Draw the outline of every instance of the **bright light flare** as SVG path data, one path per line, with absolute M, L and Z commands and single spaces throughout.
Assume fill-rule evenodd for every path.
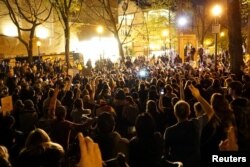
M 205 46 L 208 46 L 212 44 L 212 43 L 211 39 L 206 39 L 204 42 Z
M 7 36 L 14 37 L 18 36 L 18 34 L 17 27 L 14 25 L 8 24 L 4 26 L 3 29 L 3 34 Z
M 213 16 L 220 16 L 222 12 L 222 7 L 220 5 L 216 4 L 212 9 L 212 12 Z
M 179 27 L 183 27 L 187 25 L 188 21 L 188 19 L 186 17 L 182 16 L 179 18 L 178 18 L 177 22 Z
M 167 30 L 163 30 L 162 32 L 162 36 L 165 37 L 169 35 L 169 31 Z
M 223 33 L 222 31 L 220 34 L 220 37 L 224 37 L 225 35 L 224 31 Z
M 49 32 L 47 28 L 43 27 L 39 26 L 41 27 L 37 27 L 36 32 L 36 37 L 43 39 L 45 39 L 49 37 Z
M 96 30 L 97 30 L 98 34 L 102 34 L 103 32 L 103 27 L 102 26 L 98 26 Z
M 149 45 L 150 49 L 155 49 L 156 48 L 155 44 L 152 43 Z
M 117 62 L 119 59 L 119 55 L 118 44 L 116 39 L 112 37 L 103 37 L 100 41 L 99 37 L 93 37 L 92 39 L 83 41 L 80 41 L 78 46 L 79 50 L 79 52 L 83 54 L 84 58 L 84 65 L 90 59 L 93 67 L 95 66 L 95 62 L 98 60 L 100 60 L 100 55 L 104 56 L 105 59 L 109 58 L 112 62 Z
M 41 42 L 39 41 L 37 41 L 37 46 L 40 47 L 41 46 Z
M 148 74 L 146 69 L 141 69 L 138 74 L 139 76 L 143 78 L 146 77 L 147 77 Z

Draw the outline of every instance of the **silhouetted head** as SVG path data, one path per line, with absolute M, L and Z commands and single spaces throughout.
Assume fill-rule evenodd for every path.
M 190 114 L 190 106 L 187 102 L 183 100 L 180 100 L 175 104 L 174 109 L 174 113 L 176 117 L 179 122 L 184 120 L 188 119 L 188 118 Z
M 232 81 L 229 85 L 229 94 L 232 96 L 240 96 L 242 93 L 243 86 L 241 82 L 239 81 Z
M 101 113 L 98 117 L 97 126 L 100 132 L 100 133 L 104 134 L 111 133 L 114 129 L 115 125 L 115 121 L 114 117 L 111 113 L 105 112 Z
M 76 99 L 74 104 L 77 109 L 79 109 L 83 108 L 83 100 L 79 98 L 77 99 Z
M 139 114 L 136 120 L 135 126 L 136 128 L 136 132 L 138 137 L 141 138 L 153 136 L 153 135 L 155 131 L 155 124 L 153 119 L 150 113 L 143 113 Z
M 26 140 L 25 147 L 34 147 L 39 145 L 43 143 L 51 141 L 49 136 L 48 135 L 44 130 L 38 128 L 30 132 Z
M 57 120 L 61 120 L 60 121 L 65 119 L 66 115 L 67 112 L 65 107 L 63 106 L 58 106 L 56 109 L 55 113 Z

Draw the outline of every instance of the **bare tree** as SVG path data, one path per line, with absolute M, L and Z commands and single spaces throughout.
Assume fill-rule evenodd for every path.
M 15 0 L 0 0 L 5 6 L 8 10 L 8 12 L 9 16 L 14 24 L 17 28 L 18 33 L 18 37 L 17 37 L 25 47 L 27 51 L 28 57 L 28 59 L 30 63 L 32 62 L 33 50 L 33 43 L 35 35 L 35 31 L 38 26 L 42 24 L 47 20 L 49 19 L 52 10 L 52 6 L 46 3 L 48 1 L 44 0 L 21 0 L 23 1 Z
M 69 68 L 70 64 L 69 60 L 70 48 L 70 26 L 76 22 L 81 12 L 81 7 L 83 0 L 49 0 L 51 4 L 57 13 L 58 17 L 60 22 L 63 27 L 65 40 L 65 58 L 67 66 L 67 70 Z
M 212 22 L 210 18 L 209 20 L 208 14 L 207 7 L 205 4 L 195 4 L 193 5 L 194 21 L 194 25 L 196 30 L 196 34 L 198 38 L 199 43 L 202 45 L 204 45 L 204 40 L 207 35 L 211 29 Z
M 132 3 L 128 0 L 122 1 L 122 7 L 123 11 L 122 15 L 120 15 L 121 20 L 119 22 L 118 19 L 118 2 L 117 2 L 113 0 L 96 0 L 92 1 L 88 0 L 90 1 L 85 1 L 85 7 L 89 10 L 85 10 L 85 14 L 90 18 L 91 18 L 92 23 L 95 24 L 100 23 L 104 25 L 106 29 L 108 29 L 114 36 L 117 40 L 118 41 L 119 53 L 122 63 L 125 59 L 125 54 L 123 50 L 123 45 L 131 41 L 132 40 L 128 38 L 131 37 L 131 33 L 134 21 L 135 15 L 136 15 L 138 11 L 138 7 L 133 11 L 129 13 L 128 12 L 129 3 Z M 133 19 L 130 21 L 130 25 L 127 25 L 124 34 L 121 36 L 123 27 L 126 22 L 127 18 L 125 17 L 129 14 L 130 14 L 134 15 Z

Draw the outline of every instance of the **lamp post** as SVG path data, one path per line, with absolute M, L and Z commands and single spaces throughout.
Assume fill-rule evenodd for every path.
M 212 13 L 215 18 L 215 23 L 212 28 L 212 33 L 216 34 L 215 35 L 215 58 L 214 56 L 215 60 L 214 60 L 215 62 L 215 69 L 217 72 L 217 55 L 218 39 L 218 35 L 220 32 L 220 24 L 218 22 L 218 17 L 221 15 L 222 11 L 222 7 L 220 5 L 216 4 L 212 9 Z
M 38 58 L 40 62 L 40 50 L 41 42 L 39 41 L 37 41 L 38 53 Z
M 100 52 L 100 60 L 103 58 L 101 57 L 105 55 L 102 55 L 101 46 L 101 35 L 103 32 L 103 27 L 101 25 L 97 27 L 97 30 L 96 28 L 99 38 Z
M 181 15 L 183 16 L 179 16 L 177 19 L 177 21 L 178 33 L 179 31 L 178 36 L 178 47 L 179 53 L 181 56 L 183 52 L 183 57 L 182 61 L 185 62 L 186 60 L 186 56 L 188 55 L 185 55 L 185 53 L 184 49 L 185 51 L 184 47 L 182 51 L 181 48 L 181 37 L 183 34 L 184 29 L 187 25 L 189 23 L 188 19 L 185 15 Z

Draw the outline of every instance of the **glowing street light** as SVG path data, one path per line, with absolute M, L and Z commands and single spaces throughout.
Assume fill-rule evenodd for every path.
M 102 34 L 103 32 L 103 27 L 102 26 L 98 26 L 97 28 L 97 32 L 98 34 Z
M 177 23 L 179 27 L 183 27 L 187 25 L 188 21 L 188 19 L 186 17 L 182 16 L 178 18 Z
M 222 7 L 220 5 L 216 4 L 212 9 L 212 15 L 216 17 L 220 16 L 222 12 Z
M 218 20 L 217 18 L 221 15 L 222 11 L 222 7 L 220 5 L 216 4 L 212 9 L 212 14 L 215 18 L 215 23 L 212 28 L 212 33 L 215 33 L 215 70 L 217 70 L 217 53 L 218 39 L 218 35 L 220 32 L 220 23 L 219 25 Z
M 186 16 L 180 16 L 177 18 L 177 22 L 178 32 L 179 30 L 178 35 L 178 49 L 180 53 L 181 51 L 181 34 L 183 33 L 182 31 L 184 30 L 188 23 L 188 20 Z M 186 57 L 187 55 L 185 53 L 185 48 L 184 50 L 184 56 L 183 60 L 186 61 Z
M 100 52 L 100 60 L 101 60 L 103 56 L 104 59 L 104 54 L 101 53 L 101 35 L 103 32 L 103 28 L 100 24 L 100 26 L 98 26 L 96 30 L 99 36 Z
M 220 37 L 224 37 L 225 35 L 224 31 L 223 33 L 222 31 L 220 34 Z

